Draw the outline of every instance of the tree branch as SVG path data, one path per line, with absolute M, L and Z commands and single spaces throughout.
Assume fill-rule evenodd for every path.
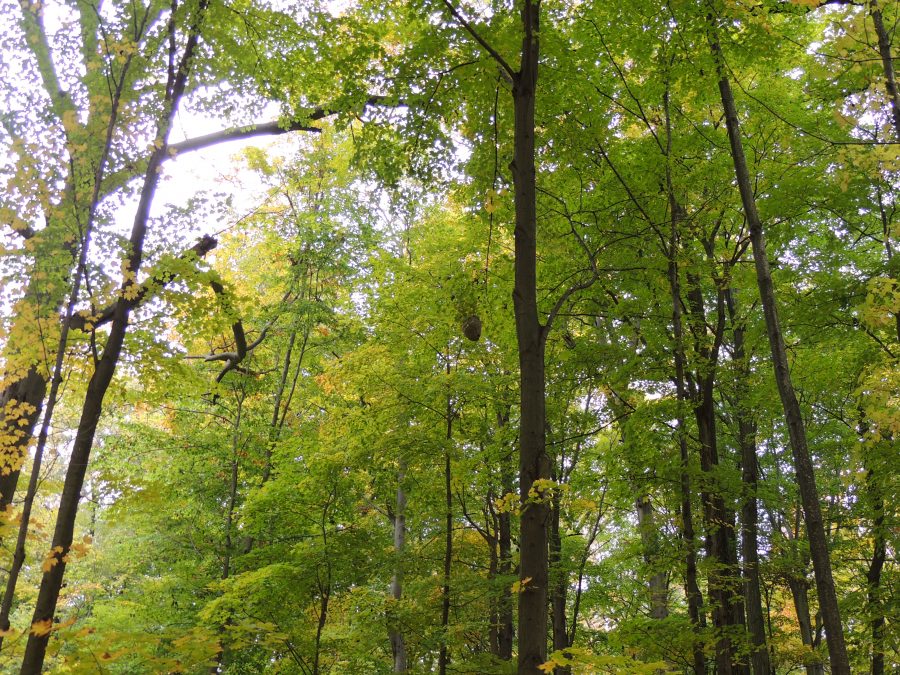
M 92 317 L 86 317 L 80 314 L 73 315 L 70 320 L 69 328 L 85 332 L 109 322 L 113 319 L 116 307 L 119 302 L 124 302 L 130 311 L 141 304 L 151 292 L 162 288 L 175 279 L 176 274 L 168 272 L 152 277 L 142 284 L 136 296 L 128 300 L 120 299 L 110 304 Z M 189 259 L 194 256 L 201 258 L 214 248 L 218 242 L 214 237 L 206 235 L 187 251 L 183 252 L 179 258 L 183 260 Z M 87 329 L 89 323 L 92 329 Z
M 505 77 L 511 84 L 515 82 L 518 75 L 495 49 L 477 32 L 472 24 L 464 18 L 453 4 L 448 0 L 443 0 L 444 4 L 453 17 L 499 65 Z
M 329 108 L 317 108 L 302 119 L 282 121 L 276 120 L 255 124 L 240 126 L 222 130 L 168 145 L 168 149 L 176 155 L 207 148 L 221 143 L 264 136 L 274 136 L 297 131 L 303 131 L 321 134 L 322 128 L 309 124 L 337 114 L 341 111 Z M 363 109 L 372 107 L 389 105 L 387 97 L 375 95 L 368 98 L 363 104 Z

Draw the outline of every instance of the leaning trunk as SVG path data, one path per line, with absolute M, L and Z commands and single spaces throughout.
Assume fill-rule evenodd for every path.
M 159 146 L 152 154 L 149 160 L 129 242 L 129 253 L 125 261 L 129 275 L 125 276 L 115 308 L 108 338 L 89 381 L 62 491 L 51 548 L 46 560 L 21 669 L 22 675 L 36 675 L 41 672 L 66 566 L 66 557 L 71 547 L 80 497 L 97 427 L 103 408 L 103 400 L 111 382 L 121 353 L 127 329 L 131 305 L 126 299 L 134 296 L 143 256 L 143 247 L 147 231 L 151 205 L 159 182 L 159 175 L 167 150 L 167 138 L 180 100 L 184 92 L 190 64 L 199 39 L 199 29 L 209 0 L 200 0 L 196 16 L 189 32 L 183 55 L 167 87 L 167 114 L 159 128 Z
M 793 456 L 796 479 L 801 497 L 820 609 L 826 632 L 830 663 L 833 675 L 851 675 L 832 571 L 827 539 L 816 485 L 814 469 L 801 411 L 793 388 L 781 326 L 777 310 L 774 289 L 762 226 L 757 209 L 750 176 L 743 149 L 737 112 L 716 32 L 714 18 L 710 16 L 710 47 L 717 64 L 720 94 L 725 115 L 733 162 L 745 216 L 749 225 L 755 267 L 775 373 L 776 382 L 784 410 Z

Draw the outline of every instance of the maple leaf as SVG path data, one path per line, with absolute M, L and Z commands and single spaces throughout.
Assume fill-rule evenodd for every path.
M 35 622 L 31 624 L 30 632 L 34 637 L 39 637 L 47 635 L 51 632 L 53 628 L 52 623 L 53 625 L 52 619 L 43 619 Z

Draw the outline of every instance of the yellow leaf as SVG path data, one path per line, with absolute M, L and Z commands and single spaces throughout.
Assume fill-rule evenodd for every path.
M 77 113 L 73 110 L 68 110 L 63 113 L 62 117 L 62 121 L 64 129 L 68 132 L 72 132 L 78 128 L 78 124 Z
M 521 593 L 532 579 L 532 577 L 525 577 L 524 579 L 515 581 L 511 586 L 511 593 Z
M 47 635 L 52 631 L 52 619 L 45 619 L 32 623 L 30 631 L 32 635 L 39 637 Z
M 56 546 L 47 553 L 42 565 L 42 571 L 46 573 L 50 572 L 54 566 L 58 564 L 60 560 L 59 554 L 62 554 L 64 550 L 62 546 Z

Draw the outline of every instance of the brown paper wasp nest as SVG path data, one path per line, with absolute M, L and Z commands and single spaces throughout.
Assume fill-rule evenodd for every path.
M 482 323 L 478 315 L 472 314 L 464 318 L 461 325 L 464 336 L 471 341 L 476 342 L 479 340 L 482 332 Z

